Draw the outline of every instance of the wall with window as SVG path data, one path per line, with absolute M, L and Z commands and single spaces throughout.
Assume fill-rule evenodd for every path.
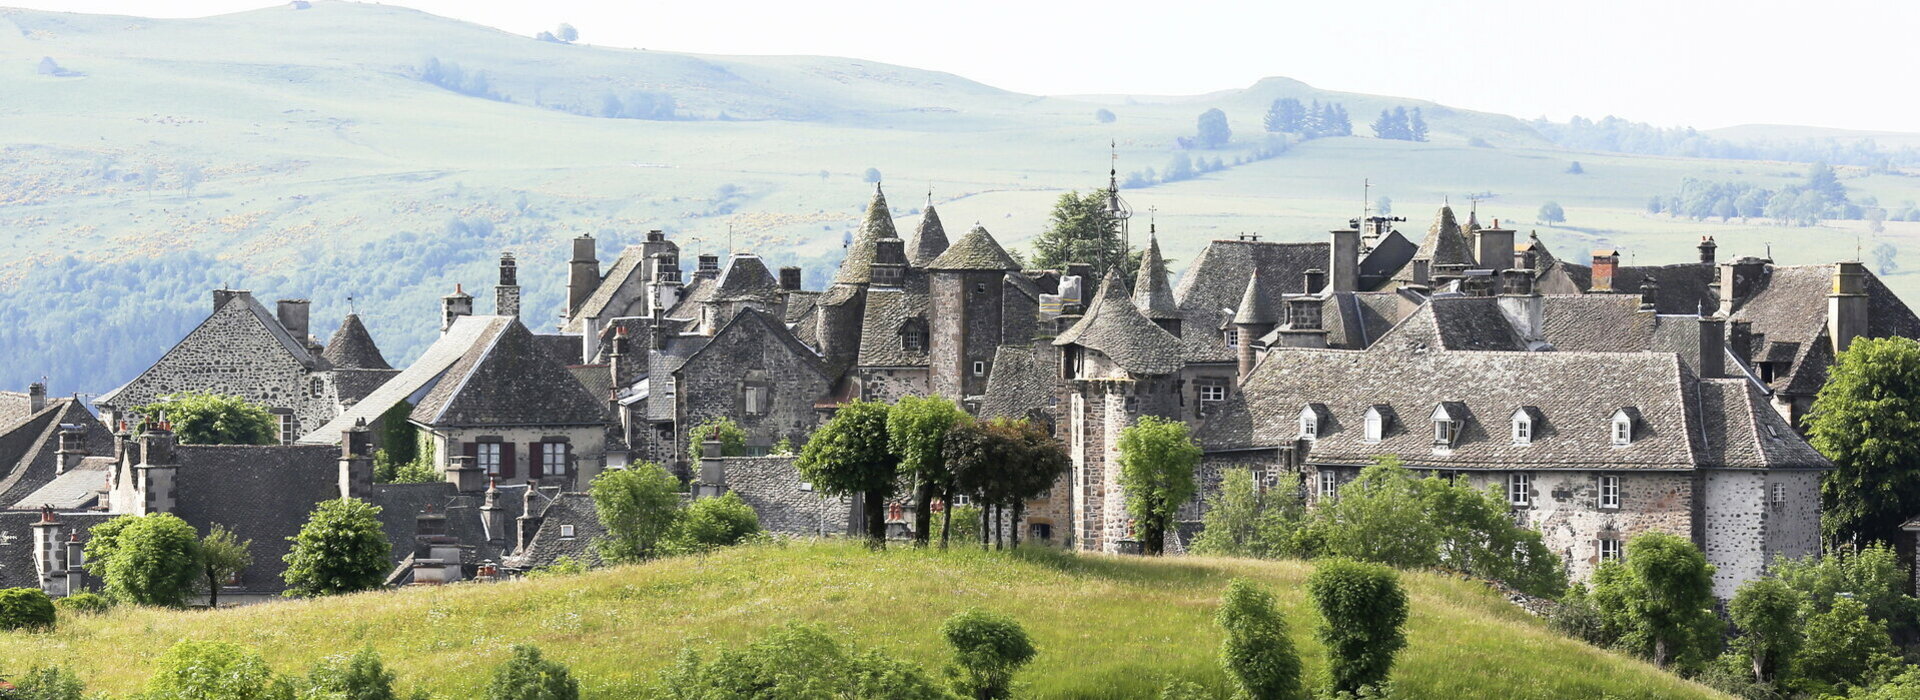
M 1521 521 L 1541 532 L 1546 546 L 1562 558 L 1574 580 L 1587 580 L 1599 563 L 1603 539 L 1625 540 L 1646 531 L 1666 532 L 1690 538 L 1694 536 L 1695 481 L 1692 472 L 1641 470 L 1599 471 L 1491 470 L 1456 472 L 1476 489 L 1496 488 Z
M 528 426 L 507 428 L 498 427 L 439 429 L 431 431 L 436 464 L 444 471 L 453 456 L 473 456 L 476 464 L 503 485 L 537 481 L 573 490 L 583 489 L 605 467 L 605 428 L 601 426 Z
M 747 433 L 749 446 L 768 448 L 787 438 L 797 449 L 818 424 L 820 415 L 813 407 L 830 389 L 828 379 L 810 351 L 774 335 L 788 332 L 758 323 L 735 323 L 672 374 L 677 379 L 675 445 L 687 445 L 689 430 L 719 416 L 733 419 Z
M 882 402 L 891 404 L 906 396 L 922 396 L 930 394 L 928 371 L 924 368 L 862 368 L 859 373 L 860 395 L 865 400 Z
M 1819 471 L 1752 471 L 1716 470 L 1705 473 L 1703 486 L 1705 494 L 1702 534 L 1708 560 L 1716 566 L 1714 581 L 1716 595 L 1728 599 L 1739 582 L 1758 577 L 1768 563 L 1778 556 L 1798 557 L 1819 552 Z

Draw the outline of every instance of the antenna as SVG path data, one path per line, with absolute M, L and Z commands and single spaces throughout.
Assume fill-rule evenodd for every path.
M 350 308 L 350 313 L 357 314 L 357 309 L 354 298 L 350 294 L 347 298 Z

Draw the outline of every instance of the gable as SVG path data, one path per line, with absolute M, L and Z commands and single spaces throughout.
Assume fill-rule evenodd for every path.
M 288 408 L 299 401 L 303 375 L 309 370 L 318 368 L 320 361 L 294 340 L 271 314 L 249 295 L 239 293 L 168 350 L 156 363 L 127 384 L 96 400 L 97 404 L 125 410 L 153 402 L 165 396 L 189 391 L 233 395 L 272 407 Z
M 504 325 L 490 343 L 476 345 L 449 369 L 409 415 L 411 419 L 422 424 L 453 427 L 597 425 L 607 423 L 606 408 L 515 319 L 500 317 Z

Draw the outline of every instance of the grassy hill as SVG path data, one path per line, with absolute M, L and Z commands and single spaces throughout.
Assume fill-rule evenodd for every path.
M 0 670 L 13 671 L 44 661 L 70 665 L 95 689 L 123 693 L 138 689 L 155 658 L 177 639 L 220 639 L 260 648 L 277 670 L 304 670 L 315 658 L 372 644 L 408 684 L 429 684 L 440 697 L 472 697 L 513 643 L 530 642 L 574 667 L 589 697 L 632 697 L 686 645 L 739 644 L 788 619 L 823 624 L 839 635 L 933 668 L 945 661 L 937 624 L 954 612 L 977 606 L 1013 614 L 1034 634 L 1040 655 L 1021 677 L 1038 698 L 1151 698 L 1167 678 L 1182 677 L 1222 691 L 1226 682 L 1213 661 L 1220 636 L 1211 619 L 1221 589 L 1232 576 L 1252 577 L 1274 588 L 1311 674 L 1322 668 L 1322 653 L 1311 637 L 1315 614 L 1304 590 L 1307 563 L 1198 558 L 1155 560 L 1029 552 L 1012 555 L 977 552 L 868 551 L 856 543 L 740 547 L 702 558 L 682 558 L 558 579 L 395 591 L 209 612 L 122 609 L 101 617 L 68 619 L 54 633 L 0 635 Z M 1562 638 L 1479 583 L 1429 574 L 1404 575 L 1412 603 L 1409 640 L 1393 676 L 1411 698 L 1703 698 L 1720 696 L 1640 662 Z
M 1315 240 L 1360 211 L 1364 178 L 1392 201 L 1417 235 L 1440 203 L 1482 194 L 1481 215 L 1535 228 L 1563 256 L 1610 244 L 1643 262 L 1690 259 L 1700 234 L 1718 235 L 1723 255 L 1760 254 L 1770 242 L 1781 262 L 1824 262 L 1852 253 L 1855 233 L 1842 227 L 1787 229 L 1761 224 L 1674 221 L 1640 213 L 1648 196 L 1672 193 L 1686 176 L 1777 184 L 1796 180 L 1803 165 L 1577 153 L 1555 147 L 1515 118 L 1396 98 L 1333 92 L 1279 77 L 1211 95 L 1050 97 L 1015 94 L 948 74 L 839 57 L 712 56 L 548 43 L 398 7 L 326 1 L 199 19 L 151 19 L 0 9 L 0 213 L 0 388 L 50 376 L 55 393 L 106 391 L 144 368 L 206 313 L 209 289 L 227 284 L 270 298 L 312 298 L 315 332 L 325 335 L 350 310 L 358 310 L 393 362 L 407 362 L 435 336 L 438 298 L 459 283 L 484 290 L 501 249 L 519 256 L 529 325 L 542 328 L 564 298 L 565 239 L 586 231 L 601 237 L 604 259 L 651 228 L 665 229 L 692 254 L 751 248 L 779 264 L 806 264 L 809 286 L 823 285 L 871 190 L 862 173 L 879 168 L 904 226 L 931 200 L 955 229 L 976 220 L 1013 245 L 1040 232 L 1051 201 L 1066 190 L 1105 186 L 1111 142 L 1117 142 L 1120 173 L 1166 168 L 1174 157 L 1218 158 L 1231 167 L 1191 180 L 1127 192 L 1138 212 L 1154 210 L 1169 257 L 1188 260 L 1209 240 L 1248 231 L 1272 240 Z M 1260 118 L 1274 97 L 1343 102 L 1362 136 L 1311 141 L 1278 157 L 1234 166 L 1267 145 Z M 1382 107 L 1421 106 L 1434 131 L 1431 144 L 1372 140 L 1366 125 Z M 1211 106 L 1226 110 L 1235 136 L 1226 148 L 1187 154 L 1175 144 Z M 1847 186 L 1891 204 L 1920 198 L 1920 177 L 1843 171 Z M 607 117 L 667 97 L 674 120 Z M 1570 221 L 1560 228 L 1528 222 L 1546 200 L 1564 204 Z M 1920 235 L 1920 223 L 1888 224 L 1899 244 Z M 1890 279 L 1896 291 L 1920 291 L 1920 275 Z M 1586 175 L 1564 172 L 1577 159 Z

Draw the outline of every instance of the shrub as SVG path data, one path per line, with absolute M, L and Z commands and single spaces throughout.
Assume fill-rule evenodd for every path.
M 1309 592 L 1322 617 L 1315 634 L 1326 648 L 1328 656 L 1326 685 L 1328 693 L 1362 693 L 1366 688 L 1379 686 L 1387 680 L 1396 654 L 1406 643 L 1403 628 L 1408 613 L 1406 596 L 1392 570 L 1385 566 L 1335 558 L 1320 563 L 1308 579 Z
M 564 664 L 543 658 L 536 647 L 522 644 L 512 647 L 512 656 L 496 670 L 486 692 L 486 700 L 577 700 L 579 696 L 578 684 Z
M 680 514 L 679 480 L 657 465 L 641 461 L 623 469 L 604 471 L 589 485 L 589 493 L 595 505 L 597 516 L 608 535 L 594 543 L 601 560 L 610 563 L 629 563 L 648 559 L 658 554 L 659 545 L 669 537 Z
M 401 697 L 393 690 L 395 674 L 384 667 L 378 653 L 370 647 L 364 647 L 353 655 L 337 655 L 328 657 L 315 664 L 308 676 L 308 695 L 316 700 L 320 698 L 346 700 L 397 700 Z
M 182 641 L 175 644 L 158 659 L 155 673 L 149 678 L 142 700 L 292 700 L 292 688 L 282 679 L 276 679 L 264 659 L 252 649 L 234 643 L 211 641 Z
M 761 531 L 757 513 L 734 492 L 729 492 L 717 498 L 708 498 L 695 501 L 684 510 L 669 539 L 668 550 L 675 552 L 704 552 L 720 547 L 735 545 Z
M 1246 698 L 1289 698 L 1301 696 L 1302 690 L 1300 661 L 1288 636 L 1284 618 L 1275 608 L 1272 594 L 1247 580 L 1237 578 L 1227 587 L 1215 620 L 1226 634 L 1219 651 L 1219 662 Z
M 1574 584 L 1549 616 L 1549 626 L 1564 635 L 1599 647 L 1610 647 L 1615 640 L 1608 636 L 1603 618 L 1584 584 Z
M 56 619 L 55 606 L 47 594 L 38 588 L 19 587 L 0 590 L 0 630 L 38 630 L 52 627 Z
M 287 596 L 324 596 L 369 590 L 381 586 L 391 566 L 390 557 L 391 545 L 378 518 L 381 508 L 357 499 L 336 499 L 319 503 L 297 536 L 291 538 L 292 546 L 283 558 L 287 566 L 282 576 L 288 585 Z
M 951 697 L 921 670 L 876 651 L 849 653 L 817 626 L 792 623 L 776 628 L 743 649 L 721 651 L 708 661 L 693 649 L 684 649 L 673 667 L 661 675 L 658 696 L 670 700 L 706 700 L 710 698 L 769 698 L 814 697 L 885 698 L 892 700 L 944 700 Z
M 142 516 L 119 516 L 90 529 L 91 537 L 85 546 L 86 568 L 103 580 L 108 595 L 116 600 L 142 605 L 180 607 L 198 584 L 201 573 L 198 532 L 175 515 L 161 513 Z
M 1111 110 L 1104 108 L 1100 108 L 1096 110 L 1094 115 L 1097 122 L 1104 124 L 1116 122 L 1117 117 Z
M 12 694 L 0 695 L 11 700 L 82 700 L 85 696 L 85 686 L 74 673 L 61 667 L 55 666 L 34 669 L 22 675 L 15 677 Z
M 190 393 L 165 397 L 162 401 L 135 409 L 143 416 L 162 417 L 170 423 L 180 442 L 184 444 L 229 445 L 270 445 L 279 443 L 278 427 L 275 420 L 265 407 L 236 396 Z
M 1804 596 L 1776 578 L 1753 579 L 1740 586 L 1728 607 L 1730 618 L 1742 633 L 1733 645 L 1751 669 L 1751 681 L 1773 683 L 1779 671 L 1785 669 L 1798 651 L 1802 641 L 1798 623 L 1799 610 L 1806 600 Z
M 106 612 L 113 606 L 108 598 L 92 592 L 83 592 L 64 597 L 54 601 L 55 608 L 61 613 L 70 614 L 100 614 Z
M 942 624 L 941 631 L 954 653 L 948 672 L 956 692 L 980 700 L 988 700 L 1012 696 L 1013 675 L 1035 655 L 1036 651 L 1024 629 L 1010 617 L 980 610 L 969 610 L 950 617 Z
M 731 419 L 723 416 L 710 419 L 702 423 L 689 432 L 688 460 L 696 462 L 703 456 L 702 443 L 718 434 L 721 445 L 721 455 L 726 457 L 745 456 L 747 452 L 746 448 L 747 432 Z
M 588 568 L 584 561 L 569 555 L 564 555 L 555 558 L 550 565 L 534 569 L 527 572 L 526 577 L 532 579 L 577 575 L 586 572 Z
M 1898 666 L 1896 651 L 1883 623 L 1871 619 L 1864 604 L 1853 599 L 1843 598 L 1835 601 L 1829 611 L 1808 617 L 1803 627 L 1804 643 L 1798 660 L 1800 677 L 1820 683 L 1839 686 L 1867 687 L 1886 670 Z

